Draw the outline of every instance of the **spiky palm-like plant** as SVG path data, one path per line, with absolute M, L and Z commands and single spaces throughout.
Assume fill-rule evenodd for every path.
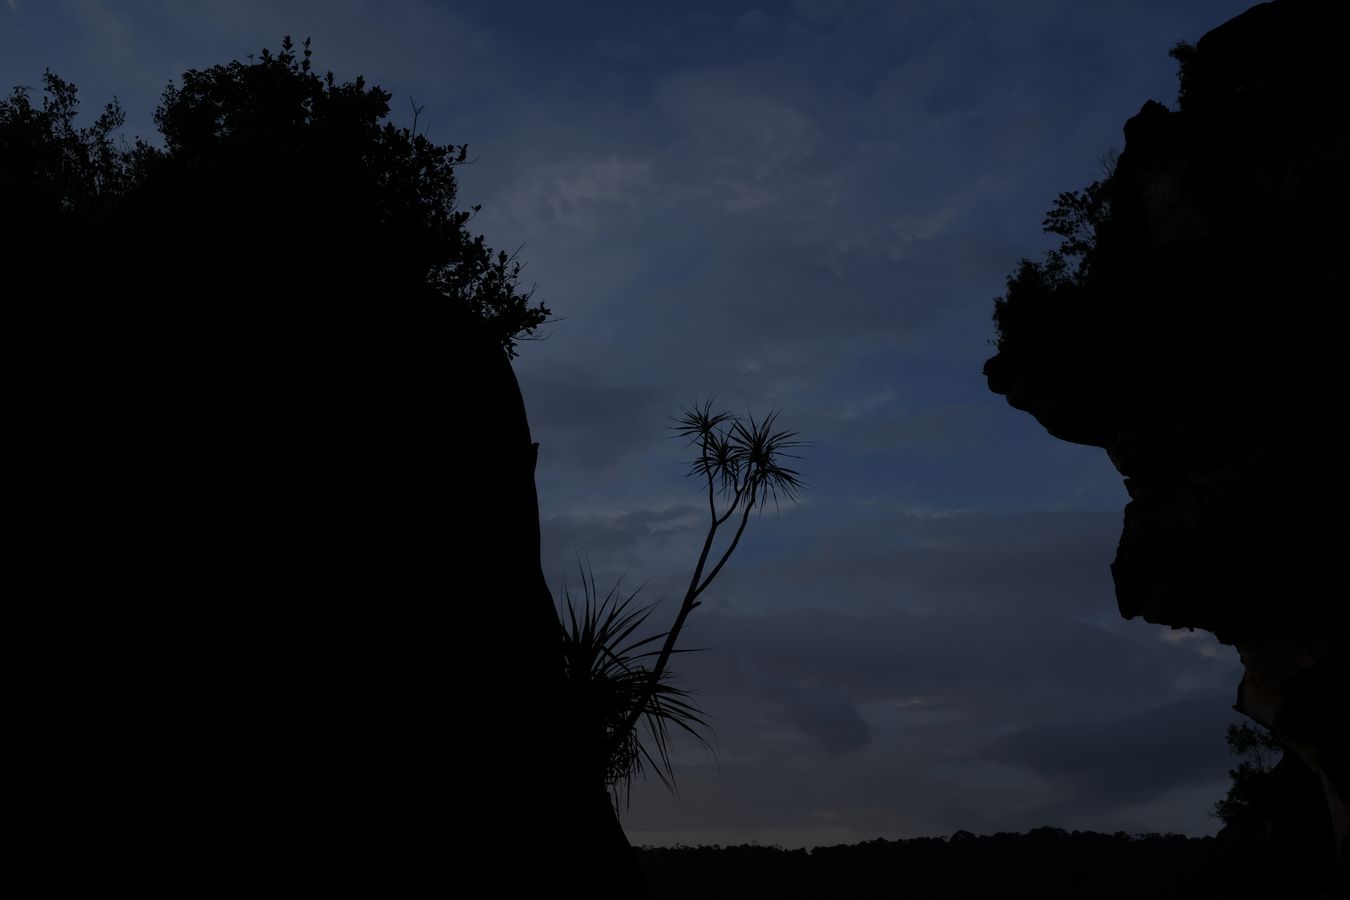
M 790 450 L 805 444 L 795 439 L 797 432 L 775 431 L 776 410 L 760 421 L 748 414 L 744 420 L 728 412 L 712 413 L 712 400 L 683 409 L 671 430 L 699 449 L 688 474 L 706 484 L 710 521 L 702 550 L 674 623 L 668 631 L 640 642 L 644 645 L 663 639 L 660 650 L 642 654 L 657 657 L 650 670 L 632 671 L 625 689 L 633 692 L 626 717 L 608 732 L 606 759 L 621 760 L 629 758 L 639 720 L 651 709 L 671 702 L 667 666 L 681 632 L 690 613 L 701 604 L 699 598 L 723 568 L 741 540 L 752 510 L 772 499 L 776 507 L 780 498 L 795 502 L 805 485 L 798 471 L 784 465 L 782 460 L 798 458 Z M 719 529 L 738 515 L 736 531 L 710 570 L 706 570 Z M 663 739 L 658 742 L 662 759 L 666 759 Z M 724 508 L 718 510 L 719 497 Z
M 664 671 L 653 691 L 647 691 L 651 671 L 645 662 L 659 652 L 647 648 L 666 637 L 664 632 L 641 638 L 634 636 L 654 607 L 633 607 L 638 590 L 621 598 L 618 582 L 601 598 L 592 572 L 579 571 L 584 599 L 580 611 L 565 584 L 563 588 L 566 619 L 563 623 L 564 664 L 573 732 L 582 759 L 593 769 L 587 776 L 592 784 L 603 783 L 610 792 L 617 810 L 621 797 L 630 797 L 633 778 L 650 770 L 673 792 L 676 788 L 669 753 L 670 727 L 681 729 L 708 746 L 701 731 L 711 731 L 689 692 L 672 684 L 673 673 Z M 649 742 L 641 741 L 638 730 L 627 725 L 634 718 L 645 721 Z

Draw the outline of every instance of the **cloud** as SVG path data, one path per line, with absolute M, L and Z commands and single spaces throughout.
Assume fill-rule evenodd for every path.
M 1232 763 L 1222 738 L 1228 725 L 1239 718 L 1231 708 L 1233 691 L 1200 693 L 1135 714 L 1098 720 L 1059 722 L 1027 727 L 990 743 L 979 753 L 987 759 L 1023 767 L 1056 783 L 1061 796 L 1047 805 L 1047 813 L 1145 803 L 1169 790 L 1190 784 L 1213 782 Z
M 706 527 L 706 510 L 694 504 L 675 504 L 664 508 L 619 513 L 600 511 L 544 516 L 541 520 L 541 562 L 550 585 L 558 585 L 565 579 L 573 585 L 577 584 L 577 558 L 595 569 L 598 584 L 606 590 L 621 577 L 635 585 L 648 581 L 652 587 L 645 594 L 655 601 L 683 575 L 686 580 L 698 553 L 698 543 Z
M 1072 717 L 1099 709 L 1138 710 L 1183 690 L 1230 690 L 1238 675 L 1234 652 L 1207 639 L 1177 643 L 1160 639 L 1166 630 L 1117 618 L 1107 567 L 1118 535 L 1119 513 L 1048 513 L 1001 516 L 958 514 L 942 517 L 882 511 L 831 530 L 829 508 L 795 514 L 817 529 L 799 534 L 788 519 L 759 518 L 690 621 L 690 644 L 722 648 L 682 658 L 679 668 L 694 687 L 704 686 L 766 706 L 831 697 L 890 709 L 891 724 L 943 711 L 975 716 L 1006 727 L 1051 716 Z M 608 570 L 682 590 L 706 527 L 706 510 L 691 501 L 629 512 L 546 516 L 543 524 L 546 571 L 571 572 L 577 547 Z M 783 694 L 780 685 L 812 685 L 805 693 Z M 924 702 L 909 708 L 894 707 L 895 702 L 917 697 Z
M 105 67 L 119 70 L 136 78 L 145 87 L 150 87 L 156 75 L 144 35 L 133 26 L 125 13 L 112 9 L 102 0 L 75 0 L 67 6 L 78 27 L 79 37 L 90 53 L 94 54 Z
M 581 230 L 595 228 L 604 221 L 608 207 L 630 205 L 641 201 L 643 193 L 650 186 L 651 162 L 611 155 L 600 159 L 584 159 L 541 165 L 525 173 L 498 203 L 505 205 L 502 213 L 522 222 L 529 221 L 536 226 Z
M 892 392 L 889 396 L 884 393 L 849 403 L 823 418 L 811 432 L 828 435 L 831 442 L 857 451 L 874 452 L 906 448 L 938 453 L 967 449 L 976 446 L 993 432 L 994 426 L 988 405 L 981 403 L 947 403 L 916 409 L 905 409 Z
M 789 725 L 823 745 L 823 721 L 839 728 L 839 743 L 825 748 L 835 754 L 865 745 L 869 735 L 899 733 L 919 723 L 970 722 L 982 729 L 1013 729 L 1029 721 L 1072 721 L 1108 710 L 1141 711 L 1183 691 L 1229 692 L 1239 675 L 1233 651 L 1197 653 L 1197 645 L 1160 640 L 1158 627 L 1121 621 L 1114 613 L 1106 565 L 1119 515 L 1051 514 L 992 517 L 965 514 L 947 517 L 896 516 L 892 533 L 850 531 L 835 540 L 815 536 L 811 549 L 770 543 L 755 557 L 734 559 L 691 619 L 687 645 L 718 648 L 684 656 L 675 667 L 688 685 L 751 707 L 766 721 Z M 702 518 L 696 505 L 614 523 L 606 533 L 612 546 L 632 548 L 629 560 L 660 552 L 651 544 L 666 540 L 667 559 L 680 564 L 679 541 L 686 555 L 677 571 L 687 571 Z
M 828 758 L 834 758 L 848 752 L 860 749 L 872 741 L 870 728 L 855 705 L 839 692 L 823 688 L 810 682 L 788 681 L 767 687 L 764 694 L 773 701 L 768 713 L 772 719 L 791 726 L 816 743 Z
M 1108 568 L 1120 533 L 1119 511 L 1029 512 L 1000 515 L 949 510 L 943 515 L 893 502 L 881 507 L 858 509 L 814 508 L 810 517 L 815 528 L 803 545 L 784 543 L 778 569 L 767 565 L 761 575 L 771 586 L 769 596 L 799 596 L 793 585 L 824 581 L 836 585 L 834 594 L 850 597 L 853 610 L 894 609 L 923 614 L 1068 621 L 1092 614 L 1115 619 L 1113 591 Z
M 1190 778 L 1181 781 L 1160 770 L 1157 785 L 1120 753 L 1103 759 L 1096 771 L 1079 775 L 1034 770 L 1018 761 L 1003 762 L 972 753 L 972 748 L 987 748 L 1000 736 L 1018 734 L 1017 728 L 981 735 L 989 727 L 972 718 L 916 717 L 899 730 L 872 727 L 870 743 L 835 757 L 792 741 L 778 732 L 763 733 L 774 722 L 757 706 L 724 698 L 710 704 L 721 748 L 716 761 L 691 748 L 675 761 L 681 797 L 669 797 L 655 785 L 639 788 L 624 827 L 634 842 L 735 843 L 752 839 L 794 846 L 950 833 L 961 828 L 983 833 L 1026 830 L 1044 824 L 1099 830 L 1213 832 L 1216 823 L 1207 816 L 1210 805 L 1222 796 L 1229 760 L 1224 757 L 1223 729 L 1230 699 L 1211 695 L 1208 703 L 1195 703 L 1194 711 L 1216 731 L 1191 734 L 1199 753 L 1211 753 L 1208 764 L 1192 766 Z M 1131 793 L 1113 787 L 1118 776 L 1128 778 L 1135 788 Z
M 526 404 L 532 437 L 541 444 L 539 465 L 551 472 L 590 473 L 612 470 L 620 460 L 665 438 L 666 418 L 674 409 L 667 409 L 667 391 L 654 385 L 616 382 L 608 378 L 602 366 L 562 361 L 542 361 L 520 368 L 518 377 Z
M 760 208 L 796 191 L 799 181 L 794 177 L 811 161 L 821 142 L 819 127 L 809 114 L 776 94 L 755 84 L 742 70 L 720 68 L 708 68 L 683 72 L 665 79 L 654 91 L 655 106 L 670 118 L 679 137 L 674 150 L 684 163 L 683 173 L 698 195 L 733 213 Z
M 691 746 L 677 756 L 678 801 L 653 786 L 638 791 L 625 826 L 634 841 L 733 842 L 753 839 L 794 845 L 940 834 L 963 828 L 982 833 L 1019 831 L 1045 824 L 1100 830 L 1214 832 L 1208 805 L 1222 796 L 1229 760 L 1223 742 L 1224 727 L 1233 719 L 1229 692 L 1210 692 L 1126 716 L 1102 715 L 1118 701 L 1103 696 L 1091 721 L 1089 703 L 1077 721 L 1054 722 L 1060 693 L 1030 687 L 1008 672 L 1032 701 L 1000 718 L 988 713 L 1016 691 L 1001 691 L 953 705 L 900 696 L 891 703 L 850 703 L 867 729 L 853 728 L 851 744 L 831 748 L 822 743 L 817 729 L 832 717 L 849 715 L 839 706 L 823 701 L 818 712 L 807 701 L 789 715 L 780 707 L 782 690 L 766 687 L 763 695 L 711 688 L 704 672 L 686 669 L 691 659 L 735 652 L 725 643 L 718 649 L 681 660 L 685 686 L 704 689 L 703 705 L 715 727 L 720 752 L 713 761 Z M 990 660 L 985 683 L 1003 675 Z M 1045 716 L 1046 724 L 1028 727 L 1019 722 Z M 821 670 L 828 671 L 833 660 L 825 657 Z

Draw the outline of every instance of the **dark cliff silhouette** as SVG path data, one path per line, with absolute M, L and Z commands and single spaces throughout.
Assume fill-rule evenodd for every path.
M 49 77 L 46 94 L 17 92 L 0 104 L 0 294 L 3 298 L 3 566 L 16 706 L 8 728 L 20 867 L 0 881 L 23 897 L 388 897 L 529 895 L 536 880 L 566 870 L 612 874 L 633 860 L 604 796 L 586 791 L 563 733 L 560 627 L 539 567 L 535 453 L 508 353 L 548 312 L 516 289 L 514 263 L 469 234 L 455 205 L 453 168 L 465 155 L 384 123 L 388 93 L 318 76 L 287 41 L 280 54 L 187 74 L 165 97 L 156 117 L 165 146 L 115 144 L 116 108 L 83 130 L 74 125 L 74 88 Z M 586 875 L 593 896 L 642 894 L 642 886 Z
M 1178 109 L 1150 101 L 1125 126 L 1125 146 L 1108 178 L 1084 192 L 1063 196 L 1045 225 L 1066 240 L 1044 263 L 1023 262 L 997 306 L 998 352 L 984 367 L 990 386 L 1062 439 L 1106 448 L 1131 494 L 1113 572 L 1121 614 L 1157 623 L 1210 630 L 1240 651 L 1245 668 L 1236 707 L 1269 727 L 1320 783 L 1331 825 L 1309 851 L 1327 861 L 1339 845 L 1342 870 L 1350 850 L 1350 703 L 1350 614 L 1343 563 L 1350 487 L 1340 435 L 1349 423 L 1343 379 L 1347 308 L 1340 298 L 1350 277 L 1345 224 L 1350 166 L 1350 102 L 1344 40 L 1324 4 L 1281 0 L 1257 6 L 1173 53 L 1181 65 Z

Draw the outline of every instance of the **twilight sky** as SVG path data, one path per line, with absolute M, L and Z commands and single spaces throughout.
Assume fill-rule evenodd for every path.
M 1234 652 L 1207 637 L 1118 618 L 1109 572 L 1126 495 L 1103 450 L 1062 443 L 986 389 L 980 366 L 992 352 L 991 302 L 1018 261 L 1054 245 L 1038 226 L 1056 193 L 1088 184 L 1144 100 L 1174 101 L 1175 65 L 1165 53 L 1244 10 L 1247 0 L 967 2 L 517 2 L 513 0 L 4 0 L 0 10 L 0 89 L 39 84 L 45 67 L 76 83 L 90 117 L 115 94 L 128 112 L 127 136 L 155 134 L 150 117 L 162 88 L 186 68 L 210 66 L 311 35 L 317 67 L 347 80 L 359 74 L 393 92 L 393 121 L 411 125 L 411 97 L 432 140 L 469 144 L 474 163 L 459 169 L 461 202 L 484 207 L 470 226 L 527 261 L 524 275 L 557 315 L 544 340 L 523 344 L 516 365 L 536 441 L 545 571 L 557 597 L 583 555 L 604 587 L 619 577 L 660 606 L 652 622 L 672 617 L 706 527 L 706 507 L 665 427 L 682 404 L 713 394 L 732 411 L 782 409 L 780 422 L 813 442 L 800 466 L 811 485 L 801 504 L 753 519 L 741 547 L 694 616 L 683 644 L 716 648 L 677 658 L 683 685 L 696 690 L 718 733 L 717 757 L 681 743 L 677 753 L 678 800 L 653 781 L 639 786 L 623 823 L 634 844 L 771 842 L 789 846 L 1037 827 L 1213 833 L 1209 809 L 1227 788 L 1225 732 L 1240 671 Z

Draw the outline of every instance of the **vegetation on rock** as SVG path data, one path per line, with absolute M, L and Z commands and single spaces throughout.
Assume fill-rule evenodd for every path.
M 479 207 L 458 208 L 455 169 L 468 162 L 468 145 L 438 145 L 412 129 L 387 122 L 391 94 L 358 78 L 346 83 L 313 70 L 308 38 L 299 52 L 287 36 L 277 54 L 264 49 L 258 58 L 187 71 L 165 90 L 154 117 L 163 139 L 162 148 L 139 138 L 132 145 L 114 138 L 126 118 L 115 100 L 90 125 L 77 127 L 77 87 L 47 71 L 40 106 L 22 86 L 0 101 L 0 193 L 6 197 L 11 228 L 44 224 L 102 229 L 107 234 L 126 227 L 173 226 L 161 207 L 154 222 L 137 221 L 167 184 L 208 189 L 222 199 L 235 190 L 247 196 L 270 195 L 271 203 L 254 211 L 260 218 L 291 217 L 296 235 L 291 249 L 304 250 L 307 232 L 323 232 L 332 223 L 312 215 L 314 201 L 325 191 L 344 207 L 339 221 L 364 221 L 362 245 L 353 249 L 404 268 L 392 278 L 412 275 L 444 299 L 477 313 L 509 355 L 547 319 L 551 311 L 519 288 L 520 263 L 509 253 L 494 250 L 466 227 Z

